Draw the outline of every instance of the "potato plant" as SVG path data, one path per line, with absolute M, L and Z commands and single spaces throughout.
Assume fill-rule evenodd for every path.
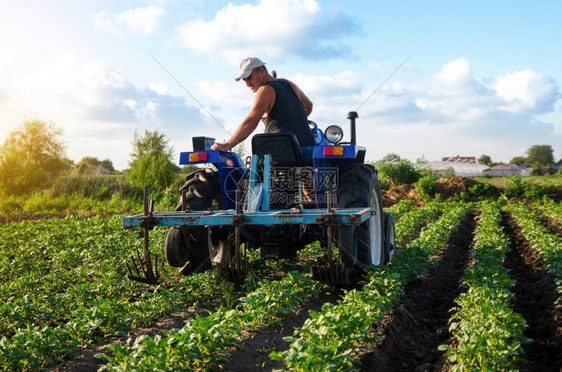
M 151 286 L 131 281 L 126 276 L 125 261 L 141 246 L 138 231 L 121 229 L 119 217 L 71 217 L 3 224 L 0 241 L 0 370 L 21 371 L 37 370 L 65 360 L 79 350 L 119 339 L 121 343 L 111 348 L 111 353 L 98 356 L 106 362 L 105 370 L 209 370 L 225 359 L 244 339 L 249 332 L 261 332 L 263 328 L 281 324 L 288 313 L 293 312 L 324 287 L 305 273 L 289 272 L 297 267 L 304 272 L 326 249 L 316 242 L 299 252 L 299 266 L 288 260 L 259 260 L 259 251 L 249 253 L 250 265 L 254 271 L 241 289 L 226 281 L 217 281 L 214 270 L 182 278 L 168 270 L 161 285 Z M 430 202 L 418 208 L 408 199 L 388 209 L 395 216 L 398 251 L 388 265 L 369 269 L 363 282 L 356 289 L 344 291 L 336 304 L 326 303 L 319 312 L 311 311 L 307 320 L 286 339 L 290 344 L 287 350 L 270 354 L 273 359 L 283 361 L 290 370 L 353 370 L 358 368 L 358 351 L 373 347 L 382 337 L 381 320 L 393 308 L 408 282 L 424 274 L 473 205 L 462 202 Z M 458 341 L 442 346 L 454 370 L 486 369 L 511 369 L 521 355 L 521 345 L 529 340 L 521 335 L 526 323 L 511 307 L 513 284 L 502 265 L 510 241 L 500 227 L 500 204 L 493 202 L 482 202 L 478 207 L 480 211 L 471 254 L 471 264 L 462 277 L 461 286 L 467 290 L 457 299 L 448 327 Z M 522 203 L 511 201 L 505 208 L 510 212 L 526 239 L 556 279 L 561 293 L 562 252 L 560 237 L 543 226 L 539 217 Z M 200 305 L 214 309 L 208 315 L 186 319 L 185 327 L 164 332 L 156 337 L 141 336 L 123 343 L 129 333 L 185 308 Z M 164 231 L 157 228 L 151 234 L 151 246 L 156 255 L 163 256 L 156 248 L 162 246 Z M 553 218 L 560 206 L 545 199 L 537 207 Z
M 113 356 L 99 355 L 108 362 L 102 369 L 111 371 L 132 370 L 146 371 L 165 370 L 184 370 L 205 369 L 221 358 L 217 358 L 227 347 L 234 346 L 242 340 L 241 330 L 250 330 L 271 325 L 293 310 L 323 285 L 310 279 L 310 275 L 292 272 L 278 281 L 261 280 L 255 290 L 247 294 L 234 309 L 219 308 L 206 317 L 196 317 L 188 320 L 186 326 L 181 329 L 175 329 L 155 337 L 142 336 L 124 346 L 118 344 L 113 347 Z
M 376 332 L 376 325 L 393 306 L 395 300 L 402 294 L 406 283 L 424 272 L 433 256 L 447 241 L 469 209 L 471 205 L 462 203 L 443 207 L 449 211 L 438 220 L 426 226 L 417 239 L 409 243 L 400 254 L 395 257 L 388 266 L 375 267 L 368 275 L 361 291 L 353 290 L 346 292 L 342 299 L 335 305 L 327 303 L 323 305 L 321 312 L 310 312 L 310 316 L 301 327 L 295 330 L 295 335 L 285 339 L 292 344 L 286 352 L 272 352 L 271 357 L 277 360 L 283 360 L 292 371 L 352 370 L 356 363 L 354 352 L 359 346 L 374 342 L 382 337 Z M 420 219 L 426 217 L 420 213 Z M 406 234 L 408 230 L 399 230 Z M 411 223 L 412 228 L 418 225 Z M 401 219 L 398 224 L 405 220 Z
M 549 217 L 557 221 L 562 225 L 562 204 L 548 198 L 544 198 L 541 202 L 534 203 L 534 205 L 545 213 Z
M 562 237 L 551 233 L 549 229 L 542 225 L 538 216 L 522 203 L 518 202 L 512 202 L 506 207 L 512 213 L 513 217 L 517 224 L 521 229 L 522 233 L 533 249 L 537 251 L 538 255 L 546 264 L 546 268 L 549 273 L 554 276 L 558 289 L 558 293 L 562 294 Z
M 123 336 L 133 328 L 147 325 L 159 318 L 179 310 L 185 305 L 219 299 L 224 292 L 229 290 L 228 283 L 216 281 L 212 273 L 201 274 L 170 282 L 166 287 L 160 286 L 149 288 L 126 278 L 124 262 L 138 246 L 138 238 L 134 233 L 121 230 L 119 217 L 104 218 L 100 216 L 87 219 L 79 217 L 24 222 L 3 225 L 3 233 L 0 237 L 0 277 L 2 281 L 0 287 L 0 365 L 3 370 L 29 370 L 44 366 L 63 359 L 74 352 L 93 343 L 104 342 L 107 338 Z M 162 234 L 157 232 L 152 239 L 162 239 Z
M 511 302 L 514 296 L 511 290 L 515 283 L 509 276 L 508 271 L 502 264 L 509 249 L 509 242 L 501 227 L 501 209 L 499 203 L 487 201 L 480 205 L 480 213 L 473 243 L 472 257 L 474 264 L 466 269 L 460 283 L 468 289 L 455 300 L 457 306 L 452 309 L 454 313 L 450 319 L 450 330 L 456 340 L 455 345 L 441 345 L 440 349 L 445 351 L 452 365 L 451 371 L 490 370 L 515 370 L 514 362 L 520 360 L 523 353 L 522 344 L 529 341 L 523 334 L 526 324 L 521 314 L 514 312 Z

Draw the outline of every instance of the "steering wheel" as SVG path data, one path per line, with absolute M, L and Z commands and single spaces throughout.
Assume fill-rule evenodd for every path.
M 310 129 L 313 134 L 317 131 L 318 127 L 316 123 L 314 121 L 310 120 L 308 120 L 308 123 L 310 127 Z

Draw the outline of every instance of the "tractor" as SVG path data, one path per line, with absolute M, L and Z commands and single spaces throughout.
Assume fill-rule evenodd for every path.
M 144 234 L 144 258 L 139 253 L 129 270 L 129 277 L 150 283 L 159 282 L 158 263 L 152 264 L 148 244 L 148 232 L 156 226 L 169 226 L 164 243 L 165 259 L 169 265 L 178 269 L 180 274 L 188 275 L 217 266 L 219 272 L 231 281 L 243 281 L 247 271 L 246 251 L 259 248 L 262 259 L 296 259 L 298 250 L 318 240 L 325 253 L 321 262 L 311 268 L 314 276 L 334 283 L 349 284 L 356 282 L 367 267 L 388 263 L 395 251 L 394 222 L 392 214 L 383 211 L 381 188 L 376 167 L 365 163 L 366 148 L 356 144 L 356 112 L 349 112 L 350 142 L 343 142 L 343 131 L 340 126 L 332 125 L 322 131 L 315 122 L 308 121 L 316 142 L 313 149 L 312 163 L 304 161 L 297 139 L 290 133 L 273 134 L 269 133 L 257 134 L 252 137 L 251 146 L 252 155 L 243 160 L 236 152 L 211 150 L 214 139 L 209 137 L 193 137 L 193 151 L 180 153 L 180 165 L 204 165 L 188 176 L 179 191 L 179 202 L 174 212 L 153 212 L 145 186 L 144 215 L 124 217 L 122 223 L 125 228 L 140 226 Z

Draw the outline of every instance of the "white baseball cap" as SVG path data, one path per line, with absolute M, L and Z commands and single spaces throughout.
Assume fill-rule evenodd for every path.
M 254 68 L 256 68 L 261 67 L 265 65 L 265 62 L 261 61 L 259 58 L 255 57 L 249 57 L 244 59 L 243 59 L 240 65 L 240 70 L 238 75 L 235 79 L 237 82 L 238 80 L 247 78 L 251 73 Z

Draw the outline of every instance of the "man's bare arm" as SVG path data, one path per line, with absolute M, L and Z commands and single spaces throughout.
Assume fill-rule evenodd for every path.
M 269 112 L 275 101 L 275 91 L 271 86 L 264 85 L 257 90 L 253 106 L 246 118 L 241 123 L 231 138 L 223 144 L 219 143 L 215 143 L 211 148 L 214 150 L 217 149 L 223 151 L 228 151 L 246 139 L 257 127 L 261 119 L 265 112 Z

